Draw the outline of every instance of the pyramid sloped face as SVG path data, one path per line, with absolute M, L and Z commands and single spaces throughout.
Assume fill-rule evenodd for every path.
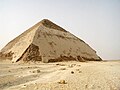
M 26 31 L 11 41 L 1 50 L 1 52 L 0 56 L 3 58 L 8 58 L 6 59 L 11 58 L 13 62 L 15 62 L 22 56 L 25 51 L 29 46 L 32 42 L 36 31 L 39 26 L 39 23 L 37 24 Z
M 12 55 L 12 60 L 15 61 L 21 60 L 26 61 L 40 61 L 47 62 L 64 61 L 75 60 L 79 61 L 92 60 L 101 60 L 100 58 L 92 48 L 82 40 L 78 38 L 62 28 L 48 20 L 45 19 L 43 20 L 34 26 L 29 30 L 25 32 L 19 36 L 11 42 L 4 48 L 3 47 L 2 52 L 6 53 L 12 52 L 13 56 Z
M 55 61 L 72 60 L 76 60 L 80 61 L 85 60 L 100 60 L 99 56 L 97 56 L 96 52 L 87 44 L 82 40 L 76 37 L 70 33 L 66 31 L 66 32 L 58 30 L 57 30 L 43 26 L 41 26 L 41 28 L 40 26 L 36 32 L 35 36 L 32 43 L 38 46 L 41 49 L 39 49 L 42 56 L 43 63 L 44 62 Z

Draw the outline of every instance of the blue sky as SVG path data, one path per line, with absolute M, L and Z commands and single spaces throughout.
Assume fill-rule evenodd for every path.
M 46 18 L 61 26 L 78 37 L 82 39 L 87 43 L 94 49 L 98 52 L 96 53 L 102 57 L 100 58 L 107 59 L 120 59 L 120 0 L 0 0 L 0 49 L 5 46 L 8 42 L 29 28 L 38 22 L 45 18 Z

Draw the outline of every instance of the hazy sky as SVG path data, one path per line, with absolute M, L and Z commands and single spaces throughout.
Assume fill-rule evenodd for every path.
M 20 34 L 27 29 L 43 19 L 46 18 L 61 26 L 78 37 L 82 39 L 87 43 L 94 49 L 98 52 L 96 53 L 102 57 L 100 58 L 107 59 L 120 59 L 120 0 L 0 0 L 0 49 L 4 46 L 11 40 Z

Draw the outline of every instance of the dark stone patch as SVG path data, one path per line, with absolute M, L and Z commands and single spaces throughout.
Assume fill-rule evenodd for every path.
M 55 62 L 68 61 L 76 61 L 76 58 L 75 58 L 71 56 L 64 56 L 60 55 L 60 57 L 53 59 L 49 59 L 48 62 Z
M 41 22 L 45 27 L 58 30 L 65 32 L 68 32 L 66 30 L 59 26 L 55 24 L 47 19 L 42 20 Z
M 30 44 L 30 45 L 23 54 L 18 60 L 18 61 L 21 60 L 26 61 L 24 62 L 33 61 L 41 61 L 42 59 L 40 55 L 39 48 L 39 47 L 33 44 Z
M 78 57 L 77 55 L 77 60 L 82 62 L 86 62 L 85 61 L 80 55 Z
M 102 61 L 102 60 L 99 56 L 99 59 L 90 58 L 82 57 L 85 61 Z
M 8 59 L 12 60 L 13 56 L 14 53 L 11 51 L 8 53 L 6 53 L 0 52 L 0 58 L 3 59 Z

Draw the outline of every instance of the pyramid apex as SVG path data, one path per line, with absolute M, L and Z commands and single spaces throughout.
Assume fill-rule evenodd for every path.
M 50 21 L 49 19 L 44 19 L 42 20 L 41 21 L 41 22 Z
M 68 32 L 66 30 L 61 27 L 57 25 L 51 21 L 47 19 L 42 19 L 44 20 L 40 21 L 41 24 L 48 28 L 53 29 L 59 30 L 61 31 Z

